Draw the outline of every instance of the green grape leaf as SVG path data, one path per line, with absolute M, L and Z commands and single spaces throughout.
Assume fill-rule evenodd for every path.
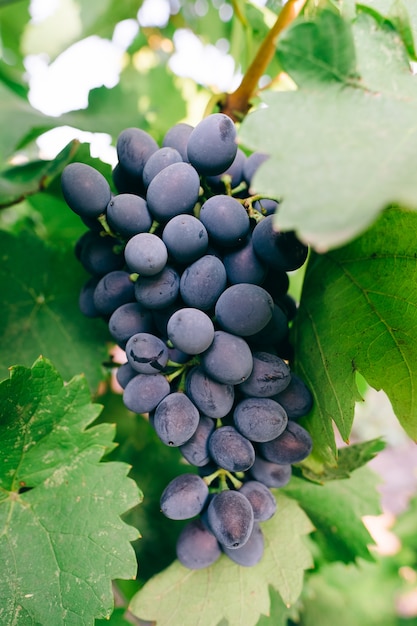
M 391 209 L 384 212 L 376 224 L 363 235 L 346 246 L 322 255 L 313 253 L 308 262 L 300 305 L 293 329 L 293 338 L 296 358 L 294 366 L 311 389 L 315 399 L 313 409 L 304 422 L 313 437 L 315 454 L 332 465 L 337 454 L 333 428 L 335 422 L 344 440 L 348 440 L 353 420 L 355 397 L 359 399 L 355 373 L 356 369 L 374 389 L 385 391 L 402 426 L 411 438 L 417 439 L 417 315 L 417 260 L 416 255 L 417 213 Z
M 285 31 L 280 39 L 277 53 L 280 64 L 287 73 L 291 75 L 297 84 L 305 84 L 310 81 L 337 81 L 348 84 L 352 81 L 356 73 L 356 61 L 353 35 L 350 23 L 334 10 L 322 9 L 316 14 L 314 19 L 299 19 L 289 28 Z
M 101 319 L 89 319 L 82 315 L 78 306 L 78 294 L 87 276 L 76 259 L 72 250 L 58 250 L 49 246 L 31 234 L 23 232 L 17 237 L 0 231 L 1 262 L 0 267 L 0 290 L 4 295 L 0 315 L 0 323 L 2 330 L 2 348 L 0 358 L 0 373 L 5 376 L 10 365 L 17 363 L 28 366 L 40 355 L 52 359 L 66 381 L 80 371 L 85 374 L 93 390 L 105 376 L 102 364 L 108 357 L 105 343 L 109 338 L 106 326 Z
M 322 484 L 328 481 L 349 478 L 353 471 L 365 465 L 384 449 L 385 445 L 384 441 L 380 438 L 369 441 L 367 441 L 344 447 L 338 450 L 337 466 L 322 463 L 318 463 L 316 459 L 309 461 L 309 457 L 300 465 L 303 476 L 309 480 Z
M 310 577 L 306 586 L 302 601 L 301 623 L 305 626 L 333 626 L 337 624 L 341 626 L 400 626 L 400 624 L 415 626 L 415 621 L 399 621 L 395 600 L 401 592 L 406 594 L 407 588 L 406 583 L 398 573 L 398 566 L 394 567 L 392 562 L 388 559 L 379 558 L 376 563 L 360 562 L 358 566 L 351 564 L 347 566 L 340 563 L 334 563 L 326 564 Z
M 350 87 L 336 81 L 324 81 L 318 72 L 314 83 L 312 77 L 295 92 L 265 93 L 264 100 L 268 106 L 257 110 L 247 116 L 240 129 L 240 142 L 248 148 L 269 154 L 270 158 L 260 166 L 254 177 L 253 190 L 266 196 L 280 199 L 281 203 L 276 216 L 276 227 L 285 230 L 296 230 L 302 239 L 320 251 L 341 245 L 352 239 L 371 225 L 386 206 L 396 203 L 407 208 L 417 209 L 417 187 L 414 174 L 417 167 L 415 112 L 417 97 L 417 78 L 411 72 L 403 43 L 394 31 L 381 28 L 367 16 L 362 16 L 353 29 L 360 88 Z
M 364 515 L 377 515 L 381 513 L 378 493 L 376 488 L 381 479 L 366 467 L 362 467 L 357 470 L 347 479 L 326 482 L 321 485 L 293 476 L 290 482 L 283 490 L 286 495 L 294 497 L 307 514 L 316 529 L 312 536 L 319 545 L 326 561 L 342 561 L 347 563 L 359 558 L 372 561 L 373 557 L 368 548 L 373 541 L 371 536 L 361 520 Z
M 262 615 L 255 626 L 288 626 L 290 618 L 297 623 L 299 622 L 298 603 L 290 607 L 285 605 L 279 593 L 270 586 L 269 590 L 270 596 L 270 608 L 268 616 Z
M 0 559 L 3 567 L 0 585 L 0 622 L 6 626 L 16 624 L 93 625 L 95 617 L 108 617 L 113 609 L 112 579 L 135 577 L 137 563 L 131 543 L 139 533 L 121 520 L 120 515 L 140 502 L 140 494 L 134 481 L 126 476 L 130 468 L 124 463 L 100 463 L 102 456 L 114 447 L 114 426 L 106 424 L 86 428 L 96 419 L 101 407 L 91 403 L 89 389 L 83 376 L 76 376 L 67 385 L 47 359 L 39 358 L 30 369 L 18 365 L 11 369 L 10 378 L 0 383 L 0 436 L 2 443 L 0 454 Z
M 0 116 L 2 120 L 2 139 L 0 143 L 0 162 L 11 156 L 16 149 L 20 139 L 34 127 L 42 127 L 43 131 L 52 128 L 56 125 L 56 118 L 46 116 L 30 106 L 27 100 L 17 95 L 15 91 L 6 86 L 4 82 L 0 82 Z
M 57 156 L 56 158 L 49 161 L 41 160 L 33 161 L 22 165 L 12 166 L 0 173 L 0 209 L 20 202 L 25 198 L 38 192 L 45 188 L 50 184 L 52 180 L 60 174 L 65 166 L 71 161 L 76 153 L 79 144 L 77 140 L 68 144 Z
M 255 625 L 261 614 L 268 615 L 270 610 L 269 584 L 279 592 L 284 603 L 290 605 L 294 603 L 301 593 L 304 569 L 311 567 L 311 556 L 302 537 L 312 529 L 310 523 L 295 501 L 275 492 L 279 509 L 272 519 L 262 525 L 265 538 L 265 553 L 259 564 L 250 568 L 240 567 L 223 555 L 213 566 L 202 570 L 189 570 L 176 561 L 172 565 L 149 581 L 131 600 L 130 610 L 141 619 L 153 620 L 166 626 L 181 624 L 185 626 L 216 626 L 220 623 Z

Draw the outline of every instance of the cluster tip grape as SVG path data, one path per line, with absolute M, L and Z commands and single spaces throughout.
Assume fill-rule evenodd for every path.
M 115 343 L 125 351 L 126 361 L 116 371 L 126 407 L 137 414 L 146 414 L 162 443 L 179 449 L 186 463 L 197 469 L 175 477 L 161 494 L 160 509 L 170 520 L 188 520 L 177 540 L 177 557 L 183 565 L 194 570 L 212 565 L 223 553 L 238 564 L 249 568 L 259 562 L 265 549 L 261 524 L 275 515 L 277 504 L 271 489 L 287 485 L 294 465 L 307 457 L 313 448 L 310 434 L 296 421 L 310 411 L 313 397 L 307 386 L 288 366 L 292 354 L 287 334 L 297 306 L 288 294 L 288 272 L 301 267 L 309 251 L 293 232 L 278 232 L 273 225 L 278 202 L 253 194 L 252 177 L 267 155 L 256 152 L 248 156 L 237 145 L 235 123 L 223 113 L 210 114 L 194 127 L 178 123 L 167 132 L 160 147 L 148 133 L 135 127 L 122 130 L 117 141 L 118 164 L 113 171 L 114 194 L 102 173 L 85 163 L 71 163 L 64 168 L 61 184 L 66 203 L 83 221 L 88 229 L 76 243 L 75 254 L 90 276 L 80 291 L 79 306 L 85 316 L 103 318 Z

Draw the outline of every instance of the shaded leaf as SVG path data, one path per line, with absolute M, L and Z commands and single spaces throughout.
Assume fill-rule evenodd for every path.
M 238 566 L 224 555 L 212 566 L 203 570 L 188 570 L 176 561 L 167 569 L 150 580 L 132 599 L 130 608 L 133 613 L 143 619 L 155 620 L 165 626 L 181 623 L 185 626 L 217 626 L 220 622 L 250 626 L 256 624 L 261 613 L 267 615 L 270 609 L 268 585 L 278 590 L 285 604 L 294 604 L 301 592 L 304 569 L 311 566 L 311 557 L 302 537 L 311 530 L 310 524 L 296 503 L 277 493 L 278 511 L 271 520 L 262 525 L 265 537 L 265 555 L 259 564 L 250 568 Z
M 357 89 L 323 86 L 318 91 L 299 91 L 267 95 L 268 108 L 261 109 L 248 116 L 242 126 L 240 138 L 247 147 L 269 153 L 272 157 L 263 163 L 255 175 L 253 185 L 254 189 L 265 196 L 283 199 L 276 217 L 276 227 L 285 230 L 296 230 L 302 239 L 320 250 L 338 246 L 364 231 L 388 204 L 396 202 L 405 207 L 417 208 L 417 187 L 414 174 L 417 168 L 417 130 L 415 126 L 415 104 L 411 101 L 396 100 L 373 95 Z
M 48 360 L 39 358 L 30 369 L 19 366 L 12 368 L 10 378 L 0 383 L 0 429 L 2 442 L 0 472 L 1 493 L 0 506 L 0 551 L 2 566 L 0 597 L 0 622 L 6 626 L 18 623 L 66 625 L 92 625 L 95 617 L 109 616 L 113 608 L 112 579 L 134 577 L 136 569 L 136 560 L 130 542 L 139 535 L 136 530 L 122 522 L 120 515 L 140 501 L 136 484 L 126 476 L 130 466 L 120 463 L 100 463 L 102 456 L 113 447 L 114 427 L 106 424 L 84 430 L 96 417 L 101 407 L 90 403 L 90 395 L 85 379 L 79 375 L 66 385 Z
M 382 439 L 373 439 L 373 440 L 350 445 L 339 449 L 338 454 L 337 465 L 316 464 L 314 461 L 310 466 L 308 458 L 302 463 L 301 468 L 304 477 L 314 482 L 323 483 L 331 480 L 348 479 L 353 471 L 365 465 L 384 449 L 385 445 Z
M 5 295 L 0 312 L 0 322 L 3 333 L 0 361 L 0 370 L 5 376 L 9 366 L 17 362 L 28 366 L 41 354 L 53 360 L 66 381 L 78 372 L 84 372 L 93 390 L 104 377 L 102 362 L 107 358 L 105 342 L 109 339 L 106 326 L 101 320 L 85 318 L 78 309 L 78 294 L 87 276 L 80 266 L 71 250 L 58 250 L 47 245 L 31 234 L 22 233 L 17 237 L 0 231 L 1 262 L 0 267 L 0 290 Z
M 302 602 L 303 608 L 301 613 L 300 626 L 332 626 L 336 623 L 341 626 L 400 626 L 401 622 L 397 614 L 396 599 L 400 591 L 405 591 L 406 587 L 398 572 L 398 567 L 394 567 L 387 558 L 379 558 L 376 563 L 367 563 L 360 561 L 358 566 L 352 565 L 346 566 L 339 563 L 327 564 L 309 579 Z M 405 620 L 404 625 L 414 626 L 412 621 Z
M 0 208 L 12 205 L 22 201 L 26 197 L 36 193 L 47 187 L 53 179 L 61 173 L 63 169 L 73 158 L 78 149 L 79 141 L 74 141 L 69 144 L 59 153 L 55 159 L 49 161 L 41 160 L 33 161 L 22 165 L 12 166 L 0 173 Z
M 290 482 L 283 490 L 285 494 L 296 499 L 299 504 L 307 514 L 316 529 L 312 536 L 319 545 L 326 561 L 341 561 L 348 563 L 359 558 L 373 561 L 373 557 L 367 546 L 374 543 L 371 536 L 361 520 L 364 515 L 376 515 L 380 514 L 379 496 L 375 488 L 380 479 L 367 468 L 363 467 L 354 472 L 348 479 L 327 482 L 321 485 L 293 476 Z
M 415 243 L 417 235 L 417 214 L 392 208 L 384 213 L 374 227 L 347 246 L 323 255 L 312 254 L 307 267 L 300 306 L 294 327 L 295 367 L 311 389 L 315 399 L 313 409 L 305 422 L 314 439 L 315 451 L 322 459 L 332 463 L 336 454 L 332 421 L 334 420 L 344 440 L 348 440 L 353 420 L 355 398 L 359 399 L 354 373 L 357 369 L 373 388 L 385 391 L 402 426 L 411 438 L 417 439 L 417 315 L 417 261 Z

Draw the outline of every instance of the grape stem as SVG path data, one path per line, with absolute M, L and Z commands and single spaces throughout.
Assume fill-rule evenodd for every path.
M 221 111 L 235 121 L 241 120 L 247 113 L 251 107 L 250 102 L 253 96 L 257 93 L 259 80 L 264 74 L 275 53 L 277 40 L 282 31 L 290 25 L 299 14 L 307 0 L 288 0 L 280 12 L 273 26 L 268 33 L 262 43 L 256 55 L 246 72 L 239 87 L 233 92 L 225 96 L 221 106 Z
M 221 491 L 229 489 L 227 483 L 227 479 L 231 482 L 235 489 L 239 489 L 243 483 L 235 476 L 230 472 L 222 468 L 220 468 L 211 474 L 203 478 L 204 482 L 209 486 L 214 480 L 219 479 Z

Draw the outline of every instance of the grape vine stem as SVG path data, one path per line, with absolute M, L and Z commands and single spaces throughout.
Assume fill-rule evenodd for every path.
M 282 31 L 290 25 L 299 14 L 307 0 L 288 0 L 279 14 L 274 24 L 263 41 L 255 57 L 246 72 L 238 88 L 230 94 L 226 94 L 220 110 L 235 121 L 241 120 L 246 115 L 250 108 L 250 102 L 253 97 L 257 93 L 259 80 L 264 74 L 275 53 L 277 40 Z

